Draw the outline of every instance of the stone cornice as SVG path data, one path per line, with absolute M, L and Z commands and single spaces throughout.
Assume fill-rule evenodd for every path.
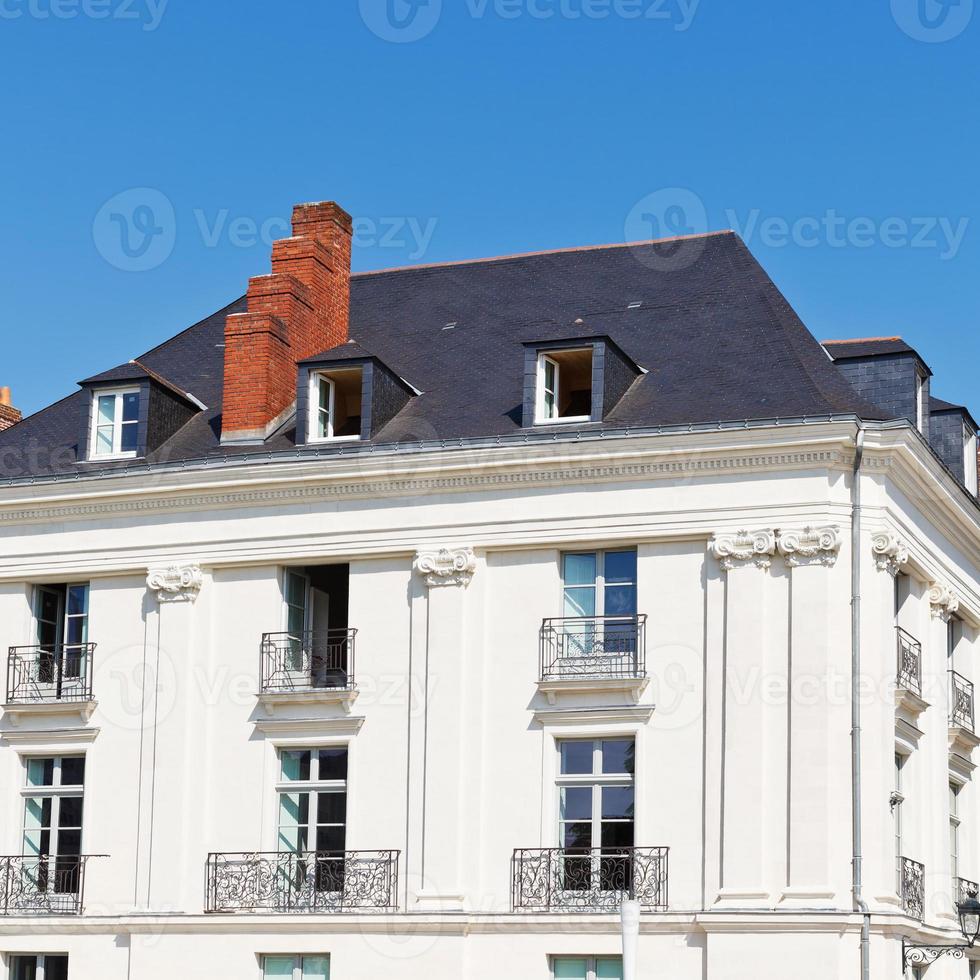
M 768 568 L 776 551 L 776 533 L 772 530 L 764 529 L 751 532 L 742 530 L 734 533 L 717 533 L 712 536 L 708 546 L 709 553 L 720 562 L 723 569 L 728 570 L 752 564 L 760 568 Z
M 424 577 L 427 586 L 431 588 L 459 586 L 465 587 L 469 584 L 476 569 L 476 556 L 471 548 L 441 548 L 439 549 L 421 550 L 417 553 L 414 564 L 416 572 Z
M 203 576 L 200 566 L 195 563 L 183 563 L 149 569 L 147 576 L 147 587 L 153 593 L 158 602 L 193 602 L 197 597 L 203 584 Z
M 836 526 L 806 527 L 801 530 L 781 530 L 777 532 L 777 547 L 787 564 L 794 567 L 815 564 L 831 566 L 836 563 L 842 543 L 840 529 Z
M 880 571 L 885 571 L 894 576 L 898 574 L 901 569 L 909 560 L 909 549 L 901 539 L 889 528 L 872 534 L 872 549 L 877 567 Z

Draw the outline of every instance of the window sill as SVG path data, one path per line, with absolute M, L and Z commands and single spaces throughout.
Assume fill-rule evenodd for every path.
M 550 426 L 566 424 L 578 424 L 592 422 L 593 420 L 591 416 L 575 416 L 573 417 L 562 417 L 554 419 L 536 419 L 534 423 L 535 427 L 542 426 Z
M 602 695 L 610 693 L 627 693 L 634 704 L 638 704 L 642 695 L 649 683 L 649 677 L 635 677 L 613 678 L 598 676 L 591 677 L 561 678 L 549 678 L 538 682 L 538 691 L 545 695 L 550 706 L 556 705 L 561 694 L 578 695 Z
M 98 702 L 92 699 L 83 701 L 61 701 L 19 702 L 7 703 L 3 704 L 4 718 L 9 718 L 11 726 L 18 727 L 23 717 L 62 716 L 79 715 L 85 724 L 91 719 Z
M 361 436 L 343 436 L 337 437 L 309 439 L 307 445 L 321 445 L 337 443 L 354 442 L 362 441 Z
M 316 704 L 329 705 L 340 705 L 345 714 L 350 714 L 359 692 L 356 688 L 325 688 L 321 689 L 307 689 L 288 691 L 260 692 L 257 699 L 269 715 L 273 716 L 279 706 Z
M 131 453 L 111 454 L 97 455 L 93 455 L 84 460 L 79 461 L 85 463 L 98 463 L 120 461 L 130 461 L 140 458 L 137 452 Z

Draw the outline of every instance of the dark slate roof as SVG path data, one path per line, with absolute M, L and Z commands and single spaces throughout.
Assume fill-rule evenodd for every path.
M 339 345 L 299 362 L 303 364 L 314 364 L 326 362 L 336 362 L 368 359 L 376 356 L 373 352 L 366 350 L 353 339 L 342 345 Z
M 910 354 L 917 358 L 928 371 L 928 365 L 918 352 L 904 341 L 901 337 L 885 337 L 881 338 L 864 338 L 849 340 L 838 340 L 824 341 L 823 346 L 834 360 L 846 360 L 891 355 Z
M 978 428 L 977 423 L 969 409 L 965 406 L 954 404 L 930 395 L 930 414 L 941 414 L 955 412 L 960 414 L 969 421 L 970 425 L 975 429 Z
M 351 334 L 357 349 L 374 356 L 421 392 L 375 438 L 374 443 L 497 437 L 520 433 L 524 357 L 522 344 L 546 338 L 607 335 L 647 373 L 637 380 L 604 423 L 590 423 L 582 428 L 657 426 L 853 414 L 872 420 L 884 418 L 880 410 L 860 398 L 810 333 L 737 235 L 728 231 L 699 238 L 688 262 L 676 270 L 664 270 L 665 246 L 654 244 L 589 248 L 359 274 L 352 277 Z M 257 447 L 219 445 L 225 316 L 247 309 L 243 297 L 138 358 L 140 364 L 207 405 L 147 462 L 252 454 Z M 85 394 L 80 391 L 0 434 L 0 478 L 75 472 L 74 449 L 87 412 Z M 258 452 L 293 450 L 294 427 L 286 424 Z M 348 345 L 328 353 L 342 357 Z

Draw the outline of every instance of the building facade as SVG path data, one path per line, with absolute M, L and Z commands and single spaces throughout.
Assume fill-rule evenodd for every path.
M 958 943 L 956 907 L 980 882 L 980 811 L 973 693 L 980 626 L 980 511 L 976 496 L 976 427 L 967 410 L 932 398 L 925 361 L 898 339 L 817 344 L 734 235 L 350 276 L 349 218 L 333 204 L 297 208 L 293 237 L 274 246 L 272 275 L 251 280 L 248 296 L 139 359 L 82 382 L 78 394 L 0 433 L 0 644 L 9 651 L 0 758 L 0 952 L 12 980 L 212 978 L 621 978 L 620 903 L 640 902 L 639 976 L 677 979 L 859 977 L 863 946 L 872 977 L 903 976 L 903 943 Z M 908 974 L 963 980 L 978 973 L 969 955 L 908 966 Z

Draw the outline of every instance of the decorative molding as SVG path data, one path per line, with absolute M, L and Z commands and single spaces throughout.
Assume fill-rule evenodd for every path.
M 655 710 L 655 705 L 648 705 L 601 707 L 587 706 L 571 708 L 538 709 L 533 712 L 533 720 L 547 728 L 554 726 L 585 725 L 610 723 L 615 724 L 645 724 L 649 722 Z
M 341 718 L 271 718 L 257 720 L 254 724 L 257 731 L 273 739 L 273 741 L 293 739 L 308 740 L 311 746 L 319 739 L 331 740 L 339 738 L 351 738 L 359 732 L 365 721 L 365 717 L 349 715 Z
M 753 564 L 760 568 L 768 568 L 776 551 L 776 535 L 773 530 L 765 529 L 752 532 L 740 531 L 733 534 L 728 533 L 714 534 L 708 544 L 709 551 L 720 563 L 722 567 L 726 570 Z
M 836 563 L 842 543 L 839 526 L 826 526 L 816 528 L 806 527 L 802 530 L 780 530 L 777 534 L 777 547 L 787 564 L 794 567 L 815 564 L 832 566 Z
M 948 623 L 953 615 L 958 611 L 960 604 L 959 598 L 947 584 L 938 582 L 934 582 L 928 589 L 928 599 L 931 605 L 932 617 Z
M 73 745 L 93 742 L 101 731 L 98 727 L 84 727 L 82 728 L 70 728 L 42 730 L 37 729 L 13 731 L 7 730 L 0 732 L 0 737 L 3 743 L 19 746 L 24 752 L 41 751 L 56 746 Z
M 872 535 L 872 548 L 877 568 L 894 576 L 898 574 L 901 569 L 909 560 L 909 549 L 899 537 L 891 530 L 883 530 Z
M 200 566 L 194 563 L 186 564 L 174 564 L 165 567 L 151 568 L 147 576 L 147 586 L 159 602 L 195 601 L 203 585 L 203 576 Z
M 437 550 L 419 550 L 415 560 L 415 570 L 425 577 L 425 582 L 430 588 L 437 587 L 468 586 L 476 569 L 476 556 L 471 548 L 442 548 Z

